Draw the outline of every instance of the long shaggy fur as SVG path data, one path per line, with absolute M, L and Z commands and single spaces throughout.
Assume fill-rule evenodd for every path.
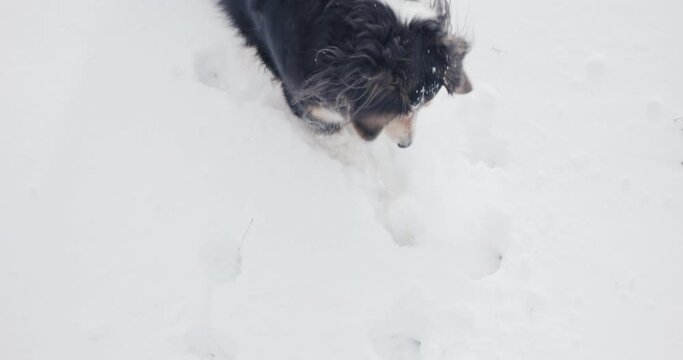
M 320 132 L 337 132 L 343 124 L 331 124 L 312 115 L 311 108 L 322 107 L 338 113 L 355 127 L 363 138 L 370 140 L 375 138 L 389 122 L 399 117 L 412 116 L 422 104 L 432 99 L 443 85 L 449 93 L 464 93 L 472 89 L 462 67 L 462 61 L 469 48 L 467 42 L 453 35 L 450 30 L 449 4 L 447 0 L 436 0 L 431 3 L 432 17 L 407 19 L 381 0 L 219 0 L 220 4 L 245 40 L 247 45 L 255 48 L 260 59 L 282 84 L 284 95 L 294 114 L 305 119 L 311 127 Z

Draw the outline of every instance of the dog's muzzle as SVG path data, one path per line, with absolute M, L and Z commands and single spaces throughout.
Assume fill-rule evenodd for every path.
M 385 128 L 386 133 L 392 141 L 393 141 L 401 148 L 407 148 L 412 144 L 414 135 L 414 121 L 415 117 L 414 113 L 408 115 L 397 118 L 390 122 Z

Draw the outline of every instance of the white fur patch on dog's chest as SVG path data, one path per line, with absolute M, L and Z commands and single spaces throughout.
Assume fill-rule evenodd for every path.
M 437 18 L 437 13 L 427 0 L 375 0 L 385 4 L 394 11 L 398 18 L 407 23 L 413 20 L 430 19 Z

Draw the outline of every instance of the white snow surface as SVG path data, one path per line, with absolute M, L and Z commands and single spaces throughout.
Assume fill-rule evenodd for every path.
M 682 359 L 683 353 L 683 29 L 681 1 L 553 0 L 453 0 L 454 27 L 474 42 L 465 64 L 476 91 L 452 98 L 442 93 L 419 115 L 416 141 L 404 151 L 385 138 L 367 144 L 349 131 L 337 137 L 314 137 L 291 115 L 271 77 L 234 34 L 210 0 L 55 0 L 9 1 L 0 1 L 0 359 L 183 359 L 256 360 L 619 359 Z

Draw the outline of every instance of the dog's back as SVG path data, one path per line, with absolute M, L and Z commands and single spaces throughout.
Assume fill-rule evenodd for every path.
M 306 55 L 312 52 L 311 44 L 315 42 L 316 26 L 316 18 L 330 0 L 291 0 L 286 2 L 278 0 L 220 0 L 219 4 L 228 15 L 233 24 L 245 39 L 247 45 L 255 48 L 260 58 L 276 78 L 290 84 L 299 84 L 303 82 L 308 72 L 312 71 L 313 63 L 308 63 Z

